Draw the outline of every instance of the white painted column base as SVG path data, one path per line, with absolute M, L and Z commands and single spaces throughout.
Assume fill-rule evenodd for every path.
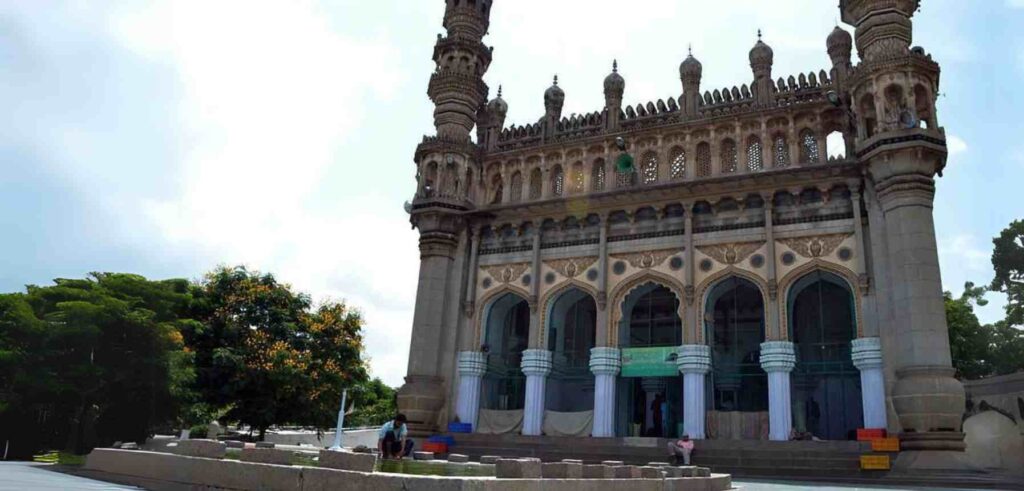
M 615 437 L 615 405 L 616 379 L 621 367 L 620 351 L 615 348 L 600 347 L 591 349 L 590 368 L 595 377 L 595 385 L 594 418 L 592 432 L 592 436 L 602 438 Z
M 526 376 L 524 414 L 522 434 L 530 436 L 538 436 L 542 434 L 545 407 L 546 379 L 552 368 L 552 352 L 545 350 L 525 350 L 523 354 L 521 369 Z
M 880 338 L 861 338 L 852 341 L 852 357 L 854 365 L 860 370 L 864 424 L 864 428 L 871 429 L 887 429 L 887 416 L 885 398 L 885 386 Z
M 475 432 L 479 412 L 482 378 L 486 371 L 486 355 L 481 352 L 459 352 L 458 371 L 460 375 L 459 388 L 456 406 L 456 414 L 460 422 L 471 424 Z
M 679 348 L 678 352 L 677 365 L 684 378 L 684 405 L 683 410 L 684 432 L 689 435 L 691 439 L 701 440 L 706 438 L 705 422 L 706 418 L 706 376 L 711 368 L 711 351 L 709 346 L 703 345 L 684 345 Z
M 772 341 L 761 344 L 760 360 L 762 367 L 768 374 L 769 396 L 769 439 L 773 441 L 789 441 L 792 425 L 791 379 L 790 374 L 796 364 L 795 349 L 793 343 L 784 341 Z

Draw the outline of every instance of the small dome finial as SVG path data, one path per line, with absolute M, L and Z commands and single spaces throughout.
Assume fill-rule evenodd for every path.
M 692 43 L 688 43 L 688 56 L 692 56 Z
M 617 65 L 617 59 L 614 59 L 613 62 L 613 73 L 617 73 L 618 70 Z
M 556 86 L 558 85 L 558 74 L 554 75 L 553 85 Z
M 499 84 L 498 95 L 499 98 L 502 97 L 503 86 Z
M 757 32 L 758 40 L 761 40 L 762 38 L 762 30 L 759 28 Z

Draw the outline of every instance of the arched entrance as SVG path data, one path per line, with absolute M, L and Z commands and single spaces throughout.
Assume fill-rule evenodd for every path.
M 513 293 L 508 293 L 493 301 L 488 309 L 485 326 L 484 345 L 487 356 L 487 370 L 482 381 L 481 408 L 492 410 L 520 410 L 524 408 L 525 390 L 525 377 L 520 368 L 523 351 L 528 347 L 530 315 L 528 301 Z
M 792 374 L 794 427 L 797 431 L 808 432 L 819 438 L 829 440 L 845 440 L 855 438 L 856 429 L 863 425 L 863 413 L 859 373 L 851 361 L 851 342 L 856 336 L 854 297 L 847 282 L 837 275 L 823 271 L 815 271 L 799 279 L 790 290 L 787 304 L 790 336 L 795 345 L 797 364 Z
M 760 346 L 765 340 L 765 312 L 763 296 L 757 285 L 741 277 L 730 277 L 717 284 L 710 292 L 707 298 L 704 318 L 707 337 L 712 348 L 712 368 L 707 401 L 709 414 L 707 431 L 709 437 L 723 439 L 766 439 L 768 432 L 768 405 L 769 401 L 767 376 L 760 365 Z
M 622 301 L 622 318 L 619 323 L 619 347 L 622 351 L 623 371 L 618 383 L 617 414 L 616 420 L 617 434 L 623 436 L 677 437 L 682 411 L 682 389 L 681 376 L 675 368 L 674 357 L 675 350 L 682 344 L 682 322 L 679 312 L 680 304 L 675 292 L 660 284 L 651 282 L 636 288 Z M 636 363 L 637 369 L 631 369 L 631 363 L 645 358 L 643 363 Z
M 547 410 L 559 412 L 580 412 L 592 410 L 594 405 L 594 379 L 589 369 L 590 351 L 595 345 L 597 306 L 592 296 L 581 290 L 574 288 L 559 295 L 551 304 L 547 315 L 548 323 L 546 336 L 547 340 L 547 349 L 552 352 L 552 371 L 548 378 L 545 401 Z

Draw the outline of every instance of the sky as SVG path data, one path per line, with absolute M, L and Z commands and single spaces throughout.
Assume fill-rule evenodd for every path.
M 423 135 L 433 133 L 431 104 L 426 95 L 433 45 L 441 28 L 444 0 L 121 0 L 0 0 L 0 229 L 0 292 L 13 292 L 60 277 L 81 277 L 93 271 L 130 272 L 153 278 L 199 278 L 215 266 L 240 264 L 269 273 L 320 300 L 343 300 L 361 310 L 366 322 L 367 357 L 374 375 L 397 387 L 405 376 L 418 269 L 417 236 L 401 206 L 415 191 L 413 152 Z M 690 45 L 704 67 L 703 89 L 731 87 L 752 79 L 747 56 L 759 28 L 775 52 L 774 77 L 830 68 L 824 41 L 839 17 L 836 0 L 641 0 L 495 0 L 487 43 L 494 47 L 494 61 L 485 79 L 494 93 L 501 84 L 510 107 L 507 124 L 535 122 L 543 113 L 543 93 L 556 73 L 567 95 L 564 114 L 593 112 L 603 108 L 602 82 L 615 58 L 627 83 L 625 101 L 631 105 L 681 94 L 678 68 Z M 991 239 L 1013 220 L 1023 218 L 1024 141 L 1018 119 L 1024 112 L 1024 0 L 925 0 L 915 19 L 915 40 L 943 65 L 938 121 L 946 128 L 951 155 L 936 196 L 935 217 L 944 288 L 959 293 L 965 281 L 991 281 Z M 978 312 L 986 323 L 1000 319 L 1004 298 L 990 294 L 991 304 Z

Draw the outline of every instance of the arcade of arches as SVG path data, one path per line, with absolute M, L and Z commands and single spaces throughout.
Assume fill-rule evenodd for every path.
M 593 294 L 573 286 L 555 295 L 544 304 L 542 349 L 529 349 L 531 308 L 525 297 L 508 292 L 486 302 L 480 322 L 482 350 L 460 353 L 460 386 L 456 410 L 461 421 L 473 423 L 475 432 L 535 435 L 612 437 L 617 436 L 677 437 L 687 433 L 693 438 L 786 440 L 791 438 L 852 439 L 857 428 L 885 428 L 885 415 L 878 363 L 858 363 L 858 354 L 878 349 L 877 338 L 858 339 L 856 296 L 847 279 L 823 270 L 813 270 L 792 281 L 777 303 L 785 312 L 785 341 L 768 337 L 766 297 L 760 286 L 740 276 L 729 276 L 708 287 L 703 297 L 702 344 L 684 344 L 684 318 L 678 294 L 655 279 L 637 286 L 620 297 L 621 317 L 612 327 L 615 346 L 598 346 L 598 324 L 603 321 Z

